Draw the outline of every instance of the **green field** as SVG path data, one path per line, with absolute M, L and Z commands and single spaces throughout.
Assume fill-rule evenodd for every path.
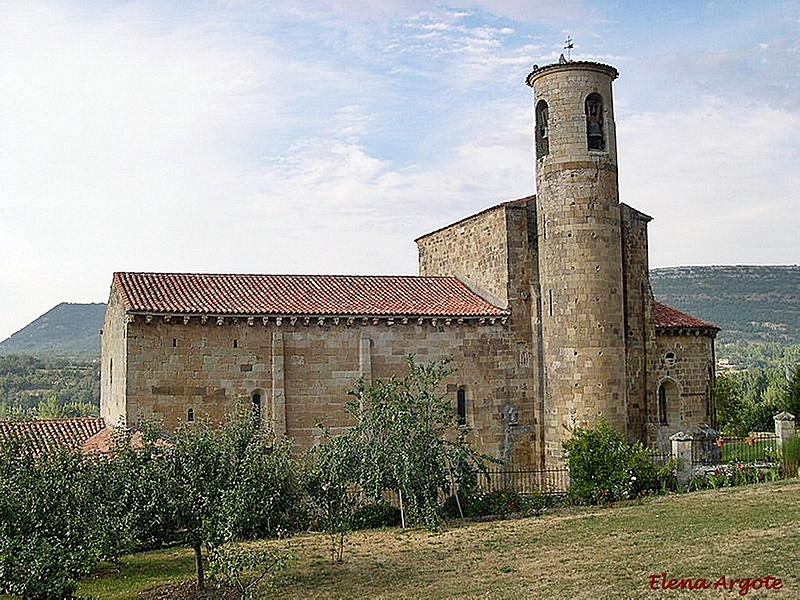
M 348 537 L 344 564 L 334 565 L 328 561 L 327 537 L 311 533 L 289 541 L 298 559 L 276 579 L 266 598 L 488 598 L 492 599 L 551 598 L 800 598 L 800 480 L 788 481 L 652 498 L 640 503 L 608 508 L 563 508 L 542 517 L 450 525 L 439 532 L 393 529 L 358 532 Z M 80 585 L 80 593 L 97 598 L 186 598 L 191 586 L 192 554 L 185 548 L 128 556 L 119 567 L 106 566 Z M 723 578 L 729 587 L 733 579 L 781 578 L 781 589 L 749 589 L 743 596 L 738 582 L 731 591 L 712 586 Z M 651 576 L 656 587 L 662 587 L 662 572 L 668 580 L 705 579 L 711 589 L 651 589 Z

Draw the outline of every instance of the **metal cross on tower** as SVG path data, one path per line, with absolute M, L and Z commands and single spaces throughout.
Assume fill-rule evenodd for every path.
M 573 40 L 569 35 L 565 41 L 564 49 L 567 50 L 567 59 L 571 61 L 571 51 L 574 47 Z

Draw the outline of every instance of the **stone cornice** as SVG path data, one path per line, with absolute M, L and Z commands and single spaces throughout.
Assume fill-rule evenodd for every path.
M 452 327 L 473 324 L 484 326 L 507 325 L 508 316 L 487 315 L 455 316 L 381 315 L 247 315 L 183 314 L 128 311 L 126 315 L 126 323 L 131 324 L 135 323 L 156 324 L 178 324 L 187 325 L 193 323 L 203 325 L 211 324 L 220 326 L 244 323 L 252 327 L 257 325 L 282 327 L 299 325 L 308 326 L 341 326 L 345 327 L 379 325 L 393 326 L 398 325 L 423 325 Z

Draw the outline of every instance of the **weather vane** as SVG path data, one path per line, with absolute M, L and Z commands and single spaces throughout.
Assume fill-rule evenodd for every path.
M 569 35 L 565 41 L 564 49 L 567 50 L 567 57 L 571 62 L 571 51 L 574 47 L 573 40 Z

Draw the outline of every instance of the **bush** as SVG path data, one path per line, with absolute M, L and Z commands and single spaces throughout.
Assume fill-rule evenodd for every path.
M 558 505 L 562 502 L 561 498 L 555 495 L 545 494 L 538 492 L 522 495 L 512 490 L 498 490 L 493 492 L 477 493 L 461 498 L 461 508 L 466 519 L 477 519 L 485 517 L 531 516 L 541 514 L 542 510 Z M 444 512 L 449 518 L 459 518 L 460 514 L 455 496 L 451 496 L 445 503 Z
M 370 529 L 399 526 L 401 523 L 400 509 L 385 502 L 378 502 L 365 505 L 356 510 L 352 518 L 353 530 Z
M 648 449 L 641 444 L 629 445 L 620 433 L 610 428 L 602 419 L 595 429 L 576 428 L 571 439 L 564 442 L 563 446 L 567 456 L 571 481 L 570 494 L 581 502 L 591 504 L 601 504 L 638 497 L 650 493 L 660 492 L 662 485 L 658 471 L 651 462 Z
M 800 476 L 800 435 L 787 439 L 783 444 L 781 453 L 782 473 L 783 477 L 796 477 Z

